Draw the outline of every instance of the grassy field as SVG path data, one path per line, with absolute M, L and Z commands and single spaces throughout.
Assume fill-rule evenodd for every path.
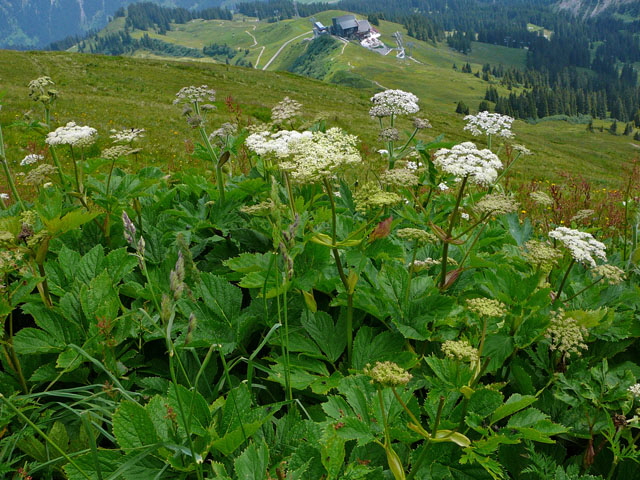
M 192 62 L 161 58 L 142 51 L 135 54 L 146 59 L 106 57 L 63 53 L 3 52 L 0 56 L 0 79 L 8 93 L 0 118 L 5 126 L 30 108 L 26 94 L 26 85 L 30 79 L 47 74 L 58 83 L 62 95 L 56 107 L 58 124 L 71 120 L 96 126 L 105 136 L 109 128 L 140 127 L 148 129 L 147 148 L 141 162 L 165 165 L 170 169 L 183 168 L 193 163 L 188 153 L 193 136 L 170 101 L 181 86 L 206 83 L 218 90 L 219 108 L 209 121 L 212 127 L 226 120 L 223 98 L 231 95 L 254 121 L 268 118 L 270 107 L 286 95 L 304 103 L 307 122 L 322 117 L 359 135 L 367 145 L 377 146 L 376 125 L 368 116 L 369 98 L 376 90 L 372 88 L 355 90 L 298 77 L 292 74 L 259 71 L 284 43 L 304 33 L 310 28 L 309 19 L 293 19 L 270 24 L 239 16 L 235 21 L 194 21 L 177 27 L 165 36 L 148 33 L 163 40 L 197 48 L 213 42 L 251 50 L 246 58 L 255 65 L 261 54 L 258 70 L 212 64 L 210 59 Z M 411 59 L 397 59 L 394 51 L 385 57 L 351 42 L 331 57 L 328 79 L 341 69 L 386 88 L 397 88 L 413 92 L 421 98 L 422 115 L 430 119 L 434 128 L 425 136 L 427 140 L 443 132 L 450 141 L 474 140 L 462 130 L 464 117 L 454 113 L 458 101 L 464 101 L 474 113 L 490 84 L 473 75 L 461 73 L 458 68 L 468 61 L 475 73 L 486 63 L 523 67 L 525 51 L 474 43 L 472 52 L 466 56 L 452 50 L 443 44 L 436 45 L 410 39 L 400 25 L 382 21 L 379 29 L 386 44 L 394 45 L 393 32 L 400 30 L 413 45 Z M 573 125 L 563 121 L 550 121 L 532 125 L 517 120 L 513 126 L 519 141 L 536 154 L 523 160 L 516 172 L 521 179 L 541 178 L 553 181 L 563 172 L 573 172 L 610 186 L 623 182 L 621 167 L 639 155 L 633 137 L 614 136 L 607 133 L 610 121 L 595 121 L 596 133 L 587 133 L 585 125 Z M 286 68 L 306 47 L 303 35 L 287 45 L 268 70 Z M 326 24 L 343 12 L 329 11 L 316 15 L 316 19 Z M 24 134 L 8 129 L 7 140 L 24 140 Z M 496 85 L 502 95 L 509 94 L 506 88 Z M 22 151 L 9 154 L 21 159 Z M 605 132 L 596 131 L 602 125 Z

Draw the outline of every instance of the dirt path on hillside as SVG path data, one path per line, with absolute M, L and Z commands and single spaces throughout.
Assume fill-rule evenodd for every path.
M 257 40 L 255 36 L 250 32 L 249 31 L 245 31 L 245 33 L 246 33 L 253 39 L 254 43 L 249 48 L 255 47 L 257 44 Z
M 254 66 L 255 69 L 257 69 L 262 55 L 266 47 L 262 45 L 261 50 L 256 60 L 256 62 Z
M 262 69 L 262 70 L 266 70 L 288 44 L 297 39 L 304 36 L 309 34 L 313 32 L 311 31 L 307 31 L 283 43 L 276 53 L 273 56 Z

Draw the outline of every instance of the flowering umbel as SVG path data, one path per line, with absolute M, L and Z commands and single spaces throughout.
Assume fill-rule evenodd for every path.
M 497 170 L 503 167 L 502 163 L 498 157 L 488 149 L 479 150 L 473 142 L 465 142 L 448 149 L 440 149 L 435 154 L 434 163 L 444 171 L 462 179 L 466 177 L 470 182 L 481 185 L 488 186 L 494 183 L 498 176 Z
M 549 233 L 550 237 L 561 242 L 570 252 L 575 261 L 592 267 L 596 267 L 595 257 L 600 259 L 606 261 L 605 245 L 597 240 L 589 233 L 565 227 L 558 227 Z
M 60 127 L 54 131 L 47 134 L 46 143 L 52 146 L 62 145 L 66 145 L 83 147 L 92 145 L 95 141 L 97 136 L 97 130 L 88 126 L 80 126 L 73 122 L 68 122 L 66 126 Z
M 409 115 L 419 112 L 418 97 L 411 93 L 400 90 L 387 90 L 371 97 L 371 100 L 374 105 L 369 112 L 370 116 L 374 118 L 379 117 L 386 117 L 394 115 Z
M 467 125 L 463 129 L 469 131 L 475 136 L 486 134 L 487 135 L 494 135 L 505 138 L 512 138 L 514 135 L 511 130 L 511 125 L 514 120 L 512 117 L 495 113 L 490 113 L 486 110 L 475 115 L 468 115 L 463 118 L 467 121 Z

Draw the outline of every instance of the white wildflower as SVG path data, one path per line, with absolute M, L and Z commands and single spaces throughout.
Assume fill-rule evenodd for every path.
M 273 107 L 271 111 L 272 120 L 275 122 L 281 122 L 292 118 L 297 116 L 303 105 L 295 100 L 291 99 L 287 96 L 280 102 Z
M 116 129 L 111 130 L 112 135 L 110 135 L 110 138 L 114 139 L 114 143 L 131 143 L 135 140 L 144 136 L 145 129 L 131 128 L 120 130 L 119 131 L 115 130 Z
M 488 149 L 479 150 L 473 142 L 465 142 L 448 149 L 440 149 L 435 154 L 434 163 L 446 172 L 454 175 L 460 179 L 467 177 L 473 183 L 488 186 L 494 183 L 498 176 L 497 170 L 502 168 L 502 163 L 498 157 Z
M 636 398 L 640 398 L 640 383 L 635 383 L 637 384 L 631 385 L 628 389 L 628 391 Z
M 416 171 L 424 165 L 420 162 L 412 161 L 407 161 L 406 164 L 406 169 L 413 171 Z
M 26 155 L 20 163 L 21 166 L 24 166 L 33 164 L 43 160 L 45 158 L 41 155 L 37 154 L 28 154 L 30 155 Z
M 303 132 L 283 130 L 273 133 L 266 131 L 254 133 L 249 136 L 245 141 L 245 145 L 251 150 L 260 155 L 272 153 L 279 157 L 287 157 L 290 153 L 290 144 L 299 140 L 312 137 L 312 132 L 308 131 Z
M 589 233 L 561 226 L 550 232 L 549 236 L 554 239 L 559 240 L 570 252 L 573 258 L 578 262 L 583 264 L 587 264 L 592 267 L 596 267 L 594 256 L 606 262 L 605 245 L 601 242 L 595 240 L 593 236 Z
M 513 138 L 514 136 L 511 130 L 511 125 L 514 120 L 512 117 L 495 113 L 489 113 L 487 110 L 474 115 L 468 115 L 463 118 L 467 121 L 467 125 L 463 129 L 469 131 L 475 136 L 486 134 L 487 135 L 496 135 L 505 138 Z
M 377 151 L 379 154 L 384 155 L 384 156 L 389 155 L 389 151 L 385 149 L 381 149 Z
M 400 90 L 387 90 L 370 97 L 374 105 L 371 109 L 369 113 L 371 117 L 385 117 L 394 115 L 413 114 L 419 112 L 418 97 L 411 93 Z
M 302 135 L 298 138 L 288 143 L 290 158 L 280 163 L 280 168 L 289 172 L 292 179 L 300 183 L 311 183 L 319 181 L 325 178 L 334 176 L 337 172 L 348 166 L 361 163 L 362 159 L 356 147 L 357 136 L 347 134 L 340 129 L 335 127 L 323 132 L 314 132 L 310 135 Z
M 9 199 L 9 195 L 6 193 L 0 193 L 0 199 L 4 200 L 8 200 Z
M 78 146 L 82 147 L 91 145 L 95 142 L 97 135 L 97 130 L 88 126 L 79 126 L 74 122 L 69 122 L 66 126 L 57 128 L 56 130 L 47 134 L 46 143 L 52 146 L 63 145 Z
M 444 191 L 449 190 L 449 186 L 446 183 L 442 182 L 438 185 L 438 188 L 442 191 Z
M 211 89 L 206 85 L 203 85 L 199 87 L 194 86 L 184 87 L 176 94 L 176 99 L 172 102 L 175 104 L 186 103 L 184 104 L 201 103 L 206 101 L 215 102 L 215 90 Z

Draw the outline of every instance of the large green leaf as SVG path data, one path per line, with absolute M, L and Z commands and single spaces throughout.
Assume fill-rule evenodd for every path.
M 172 408 L 176 415 L 176 419 L 181 430 L 190 434 L 206 435 L 211 421 L 208 404 L 202 395 L 196 391 L 191 391 L 180 385 L 176 387 L 173 383 L 169 385 L 168 396 L 168 404 Z
M 491 418 L 491 424 L 494 424 L 500 420 L 521 410 L 529 406 L 537 400 L 536 396 L 528 395 L 524 396 L 516 393 L 509 398 L 506 403 L 496 409 Z
M 148 412 L 142 406 L 137 403 L 129 401 L 123 401 L 113 415 L 113 432 L 120 447 L 125 451 L 141 447 L 155 444 L 159 441 L 156 430 Z
M 333 320 L 328 313 L 321 311 L 315 313 L 305 310 L 302 315 L 302 324 L 304 328 L 317 344 L 323 352 L 332 363 L 338 359 L 346 347 L 346 330 L 343 323 L 334 324 Z
M 269 465 L 269 454 L 267 446 L 263 443 L 257 444 L 250 444 L 235 460 L 234 462 L 237 479 L 245 480 L 264 480 L 267 476 L 267 469 Z

